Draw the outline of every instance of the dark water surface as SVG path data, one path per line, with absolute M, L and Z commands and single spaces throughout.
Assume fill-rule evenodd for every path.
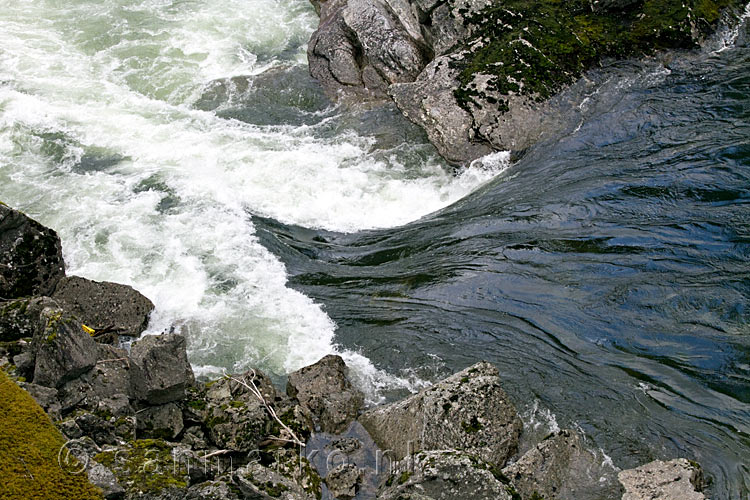
M 262 243 L 286 263 L 292 286 L 320 301 L 338 326 L 337 341 L 348 349 L 359 349 L 378 366 L 395 372 L 408 366 L 433 379 L 485 358 L 499 366 L 505 386 L 522 411 L 536 403 L 551 410 L 561 426 L 578 426 L 623 469 L 659 458 L 687 457 L 701 462 L 713 482 L 708 493 L 714 499 L 749 498 L 750 482 L 750 46 L 740 41 L 737 47 L 714 53 L 689 54 L 669 66 L 625 68 L 588 101 L 587 117 L 578 131 L 536 145 L 490 184 L 439 213 L 397 229 L 346 234 L 309 230 L 255 217 Z

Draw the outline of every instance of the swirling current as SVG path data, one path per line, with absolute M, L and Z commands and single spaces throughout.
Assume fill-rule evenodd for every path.
M 722 500 L 750 498 L 750 49 L 747 26 L 724 31 L 702 50 L 645 62 L 613 64 L 589 76 L 600 83 L 577 110 L 575 126 L 509 158 L 504 152 L 461 172 L 444 165 L 423 134 L 389 105 L 334 106 L 307 75 L 304 47 L 317 19 L 303 0 L 131 1 L 9 1 L 0 11 L 0 199 L 59 231 L 70 273 L 131 284 L 157 303 L 148 333 L 179 327 L 188 335 L 191 363 L 204 375 L 257 365 L 278 377 L 333 351 L 344 355 L 371 401 L 394 398 L 483 358 L 495 364 L 529 428 L 577 427 L 621 469 L 658 458 L 687 457 L 702 463 L 710 480 L 709 498 Z

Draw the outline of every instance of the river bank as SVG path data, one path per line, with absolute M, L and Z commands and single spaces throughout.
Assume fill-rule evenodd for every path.
M 665 498 L 703 499 L 701 467 L 684 459 L 647 464 L 640 469 L 621 471 L 601 452 L 590 447 L 581 433 L 568 429 L 553 433 L 524 453 L 518 454 L 523 425 L 514 406 L 502 388 L 497 368 L 481 362 L 401 401 L 366 409 L 363 393 L 350 382 L 345 361 L 334 355 L 289 374 L 285 392 L 277 389 L 266 375 L 257 370 L 197 383 L 187 356 L 185 338 L 177 333 L 141 337 L 123 350 L 120 337 L 135 340 L 145 328 L 153 305 L 131 287 L 67 276 L 57 233 L 0 204 L 1 289 L 0 361 L 3 371 L 34 398 L 68 441 L 60 445 L 57 464 L 68 476 L 86 475 L 107 499 L 212 499 L 278 498 L 292 499 L 411 498 L 540 499 L 623 498 L 634 500 L 661 492 Z M 0 467 L 14 479 L 4 498 L 22 498 L 40 485 L 33 475 L 13 470 L 7 455 Z M 40 490 L 51 499 L 68 491 L 49 484 Z

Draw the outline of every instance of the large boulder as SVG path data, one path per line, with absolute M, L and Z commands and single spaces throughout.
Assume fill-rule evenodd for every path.
M 470 453 L 495 466 L 501 467 L 517 450 L 522 424 L 515 408 L 502 388 L 497 369 L 489 363 L 480 362 L 404 400 L 370 410 L 361 416 L 359 420 L 382 450 L 389 450 L 399 460 L 415 452 L 426 450 L 456 449 Z
M 583 498 L 619 498 L 622 493 L 614 477 L 614 468 L 606 466 L 604 458 L 598 452 L 588 448 L 580 434 L 571 430 L 562 430 L 549 436 L 515 462 L 502 470 L 503 475 L 508 478 L 523 498 L 532 498 L 534 494 L 548 500 L 577 500 Z
M 74 276 L 64 278 L 59 282 L 52 297 L 67 311 L 89 327 L 99 329 L 111 327 L 119 334 L 131 336 L 138 336 L 145 330 L 151 312 L 154 308 L 153 303 L 147 298 L 131 287 L 126 285 L 107 282 L 98 282 Z
M 96 343 L 96 352 L 95 365 L 89 370 L 79 376 L 65 383 L 59 388 L 58 395 L 63 411 L 67 412 L 75 408 L 85 408 L 91 410 L 97 410 L 104 402 L 104 406 L 110 407 L 109 400 L 124 398 L 126 402 L 133 394 L 131 387 L 130 369 L 131 365 L 126 350 Z M 124 414 L 131 413 L 124 410 Z
M 34 338 L 32 346 L 32 350 L 35 356 L 34 383 L 49 387 L 59 387 L 67 382 L 76 378 L 93 368 L 98 358 L 98 344 L 86 333 L 82 331 L 80 323 L 64 314 L 62 309 L 45 308 L 40 315 L 41 325 Z
M 669 461 L 655 461 L 634 469 L 625 470 L 618 473 L 618 478 L 626 490 L 621 500 L 649 500 L 653 499 L 668 500 L 705 500 L 705 495 L 699 491 L 703 484 L 703 476 L 700 467 L 695 463 L 683 458 Z
M 24 298 L 0 302 L 0 341 L 7 342 L 16 341 L 23 338 L 32 338 L 38 330 L 43 325 L 39 320 L 42 310 L 47 307 L 57 307 L 57 303 L 48 297 L 28 297 Z
M 312 430 L 318 430 L 331 433 L 340 433 L 346 430 L 349 424 L 356 419 L 364 403 L 364 395 L 352 385 L 347 376 L 347 368 L 342 358 L 336 355 L 328 355 L 316 363 L 291 373 L 288 378 L 287 393 L 290 397 L 298 399 L 299 403 L 310 419 Z
M 186 342 L 184 336 L 173 334 L 164 334 L 155 336 L 147 336 L 132 345 L 130 356 L 130 365 L 133 396 L 139 400 L 154 405 L 163 404 L 183 399 L 187 388 L 194 384 L 194 375 L 186 354 Z
M 65 274 L 65 269 L 60 240 L 54 230 L 45 227 L 22 213 L 0 203 L 0 297 L 7 299 L 36 295 L 51 295 L 58 282 Z
M 484 500 L 511 500 L 511 489 L 494 475 L 490 466 L 471 455 L 450 450 L 421 452 L 405 462 L 404 467 L 392 471 L 379 490 L 377 497 L 382 500 L 399 500 L 403 499 L 426 500 L 448 500 L 461 499 Z

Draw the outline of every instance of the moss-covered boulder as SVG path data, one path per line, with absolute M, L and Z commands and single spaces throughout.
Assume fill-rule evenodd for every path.
M 54 290 L 58 282 L 65 274 L 65 269 L 60 240 L 54 230 L 45 227 L 22 213 L 0 203 L 0 297 L 7 299 L 38 295 L 50 295 Z
M 29 395 L 0 371 L 0 455 L 0 498 L 7 500 L 26 500 L 34 498 L 53 500 L 66 500 L 70 499 L 91 500 L 102 498 L 101 492 L 89 483 L 80 463 L 73 457 L 67 454 L 64 446 L 65 440 L 43 411 Z

